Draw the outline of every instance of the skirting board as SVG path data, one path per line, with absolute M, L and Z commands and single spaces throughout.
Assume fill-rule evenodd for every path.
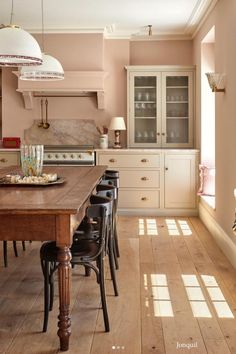
M 209 212 L 204 206 L 202 203 L 199 203 L 199 216 L 201 220 L 207 228 L 218 245 L 235 269 L 236 269 L 236 246 L 232 240 L 215 220 Z
M 153 209 L 129 209 L 122 208 L 118 209 L 118 215 L 129 216 L 141 216 L 139 217 L 146 216 L 185 216 L 183 217 L 190 216 L 198 216 L 198 210 L 196 209 L 157 209 L 159 208 Z

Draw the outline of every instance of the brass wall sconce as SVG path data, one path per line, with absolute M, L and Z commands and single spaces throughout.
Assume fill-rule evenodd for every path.
M 225 74 L 217 73 L 206 73 L 206 74 L 210 88 L 211 88 L 212 92 L 225 92 Z

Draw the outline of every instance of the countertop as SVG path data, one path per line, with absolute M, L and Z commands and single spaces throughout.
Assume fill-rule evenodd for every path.
M 174 148 L 128 148 L 116 149 L 112 148 L 104 149 L 98 149 L 98 148 L 94 150 L 98 152 L 109 152 L 113 153 L 126 152 L 153 152 L 153 153 L 165 151 L 163 152 L 199 152 L 199 149 L 181 148 L 182 149 Z

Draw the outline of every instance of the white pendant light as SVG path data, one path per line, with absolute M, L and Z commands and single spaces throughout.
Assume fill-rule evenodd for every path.
M 20 76 L 18 77 L 22 80 L 43 81 L 47 81 L 60 80 L 64 79 L 64 72 L 61 64 L 57 59 L 50 55 L 43 53 L 42 56 L 43 62 L 41 66 L 22 67 L 20 71 Z M 44 15 L 43 0 L 41 0 L 42 22 L 42 47 L 44 53 Z
M 45 81 L 60 80 L 64 79 L 64 72 L 62 66 L 58 60 L 52 56 L 43 53 L 42 56 L 43 61 L 42 65 L 38 66 L 22 67 L 20 71 L 20 77 L 18 77 L 22 80 L 30 80 Z
M 12 67 L 16 66 L 33 65 L 40 65 L 42 62 L 42 54 L 39 46 L 37 42 L 34 37 L 27 32 L 17 26 L 12 25 L 13 9 L 13 0 L 12 0 L 11 17 L 10 21 L 10 25 L 4 26 L 0 29 L 0 66 L 8 66 Z

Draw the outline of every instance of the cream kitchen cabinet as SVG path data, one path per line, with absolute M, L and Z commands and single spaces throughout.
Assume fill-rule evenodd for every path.
M 128 94 L 127 103 L 128 110 L 127 113 L 128 147 L 132 147 L 155 148 L 159 147 L 178 148 L 188 148 L 193 147 L 193 132 L 194 98 L 193 86 L 194 76 L 194 67 L 168 66 L 127 66 L 127 90 Z
M 120 176 L 119 205 L 119 213 L 130 215 L 197 215 L 196 194 L 198 150 L 150 149 L 130 149 L 114 150 L 108 149 L 106 150 L 96 150 L 96 164 L 101 165 L 105 165 L 110 169 L 119 170 Z
M 20 155 L 19 151 L 0 151 L 0 169 L 4 167 L 11 166 L 19 165 L 20 163 Z
M 119 202 L 118 209 L 132 209 L 137 211 L 141 209 L 151 208 L 160 208 L 160 177 L 161 155 L 155 152 L 144 152 L 128 150 L 110 150 L 105 151 L 98 151 L 96 162 L 100 165 L 106 165 L 111 169 L 115 169 L 119 170 L 120 176 Z
M 164 160 L 164 190 L 165 194 L 164 205 L 165 208 L 196 208 L 196 182 L 197 160 L 195 154 L 187 154 L 183 152 L 174 153 L 170 153 L 166 152 Z

